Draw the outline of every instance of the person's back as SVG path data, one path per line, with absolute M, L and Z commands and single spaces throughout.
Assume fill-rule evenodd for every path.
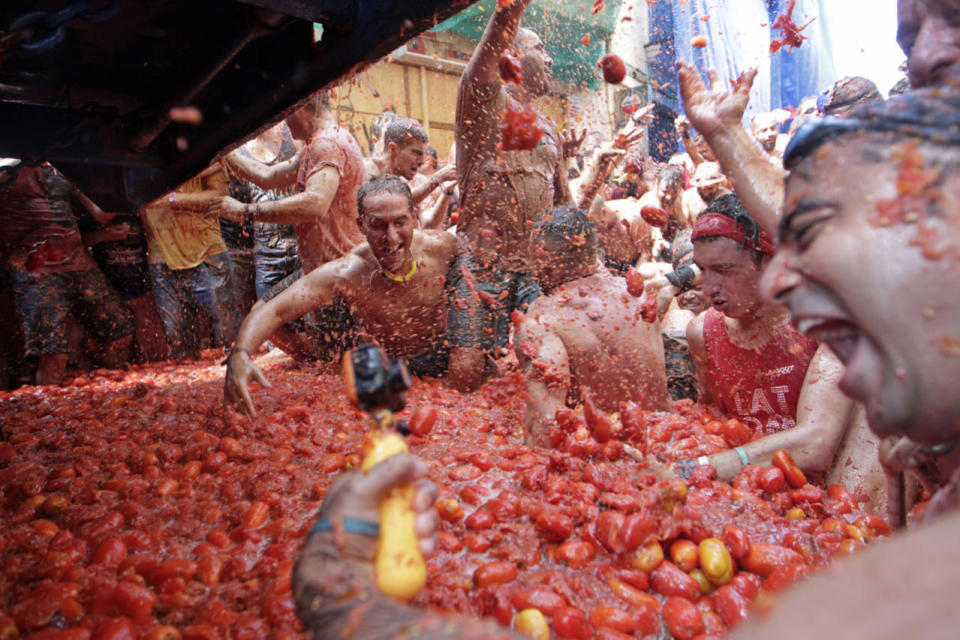
M 625 280 L 600 270 L 595 274 L 568 282 L 534 301 L 528 313 L 529 318 L 560 338 L 568 355 L 572 390 L 585 385 L 593 391 L 598 406 L 607 411 L 617 411 L 622 402 L 633 401 L 648 409 L 666 409 L 668 400 L 663 351 L 658 322 L 647 323 L 642 319 L 639 300 L 627 292 Z

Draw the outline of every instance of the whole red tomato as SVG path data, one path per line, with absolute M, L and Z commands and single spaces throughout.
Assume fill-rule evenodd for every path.
M 598 65 L 602 71 L 605 82 L 612 84 L 619 84 L 624 80 L 626 73 L 626 68 L 624 63 L 620 57 L 614 54 L 610 54 L 602 58 Z
M 662 609 L 663 619 L 672 635 L 678 640 L 690 640 L 704 631 L 704 624 L 700 613 L 692 602 L 682 597 L 668 597 Z
M 645 284 L 644 279 L 641 273 L 632 267 L 627 271 L 626 280 L 628 293 L 635 297 L 640 297 L 643 293 Z
M 428 435 L 434 426 L 437 420 L 437 412 L 435 407 L 431 406 L 419 406 L 413 413 L 407 426 L 413 434 L 422 437 Z
M 129 618 L 123 617 L 107 619 L 99 623 L 95 628 L 90 640 L 136 640 L 136 634 L 132 622 Z
M 559 637 L 574 640 L 590 640 L 592 633 L 590 627 L 582 610 L 574 607 L 565 607 L 555 612 L 553 616 L 553 626 L 554 630 Z

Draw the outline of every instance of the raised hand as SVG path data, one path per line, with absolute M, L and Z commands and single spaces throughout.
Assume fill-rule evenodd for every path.
M 757 69 L 751 69 L 741 74 L 737 81 L 732 81 L 733 89 L 729 91 L 715 70 L 708 71 L 708 83 L 704 83 L 697 70 L 692 66 L 679 61 L 677 65 L 683 107 L 687 117 L 695 128 L 707 138 L 730 126 L 741 127 L 743 115 L 749 100 L 749 94 L 757 73 Z

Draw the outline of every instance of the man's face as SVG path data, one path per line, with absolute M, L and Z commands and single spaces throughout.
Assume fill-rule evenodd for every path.
M 891 153 L 903 143 L 894 143 L 884 151 L 888 158 L 864 160 L 861 150 L 882 148 L 879 134 L 854 134 L 825 144 L 793 170 L 788 180 L 780 249 L 763 276 L 763 293 L 790 307 L 794 324 L 809 337 L 827 344 L 847 368 L 839 386 L 846 394 L 865 405 L 871 428 L 880 435 L 904 434 L 921 443 L 931 444 L 948 440 L 960 433 L 960 397 L 955 388 L 960 375 L 960 270 L 955 258 L 925 259 L 918 232 L 924 227 L 936 246 L 960 245 L 960 176 L 954 174 L 909 206 L 925 219 L 931 197 L 937 192 L 939 213 L 919 223 L 906 221 L 882 227 L 877 220 L 878 203 L 901 202 L 898 187 L 899 162 Z
M 392 169 L 391 173 L 409 180 L 413 178 L 424 161 L 425 155 L 425 143 L 415 139 L 410 139 L 402 148 L 393 142 L 389 143 L 389 155 Z
M 366 210 L 361 218 L 361 226 L 374 255 L 383 270 L 394 273 L 401 270 L 408 256 L 416 224 L 409 206 L 409 201 L 402 195 L 390 193 L 383 193 L 367 196 L 364 202 Z
M 704 186 L 698 186 L 697 189 L 698 194 L 705 203 L 709 204 L 713 202 L 719 194 L 721 189 L 722 184 L 720 181 L 712 184 L 708 184 Z
M 516 42 L 523 75 L 523 85 L 529 93 L 535 96 L 541 96 L 548 93 L 552 82 L 552 59 L 547 53 L 541 38 L 534 31 L 527 29 L 520 29 Z
M 714 153 L 708 144 L 704 141 L 697 142 L 697 148 L 699 152 L 706 162 L 717 162 L 716 157 Z
M 775 118 L 772 114 L 760 114 L 754 120 L 752 124 L 752 132 L 753 136 L 761 145 L 765 151 L 770 152 L 775 150 L 778 132 L 778 125 Z
M 679 193 L 681 184 L 678 182 L 672 182 L 668 180 L 659 180 L 657 184 L 657 196 L 660 201 L 662 208 L 667 209 L 673 206 Z
M 803 98 L 797 110 L 797 116 L 805 118 L 810 117 L 817 117 L 819 114 L 817 106 L 817 99 L 814 97 Z
M 913 88 L 946 84 L 960 85 L 960 0 L 898 0 L 898 29 L 897 40 L 908 59 L 908 75 Z
M 717 310 L 734 319 L 744 319 L 755 316 L 765 306 L 759 290 L 761 270 L 753 261 L 751 252 L 745 249 L 729 238 L 720 237 L 712 239 L 694 241 L 694 259 L 702 274 L 701 286 L 703 293 Z

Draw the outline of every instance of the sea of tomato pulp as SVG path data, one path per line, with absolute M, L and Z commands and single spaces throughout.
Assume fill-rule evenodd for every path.
M 0 638 L 112 639 L 304 638 L 290 595 L 290 570 L 327 488 L 341 471 L 358 465 L 367 417 L 348 404 L 341 379 L 284 359 L 263 365 L 273 389 L 253 391 L 260 417 L 252 421 L 222 408 L 222 367 L 214 359 L 85 373 L 64 387 L 27 387 L 0 395 Z M 534 607 L 546 614 L 556 638 L 643 637 L 665 629 L 678 638 L 723 633 L 745 615 L 751 602 L 885 533 L 884 524 L 862 514 L 851 495 L 807 485 L 796 489 L 760 467 L 749 467 L 731 483 L 714 482 L 703 467 L 687 483 L 659 481 L 624 451 L 624 440 L 637 450 L 677 460 L 724 449 L 739 431 L 701 407 L 681 402 L 669 413 L 627 412 L 623 417 L 572 413 L 556 432 L 556 448 L 529 450 L 522 441 L 523 379 L 514 372 L 464 396 L 433 381 L 417 381 L 408 394 L 404 419 L 418 409 L 437 416 L 428 433 L 407 437 L 412 450 L 426 460 L 439 487 L 440 551 L 430 559 L 428 584 L 414 604 L 454 613 L 489 616 L 508 626 L 519 610 Z M 706 553 L 696 545 L 707 538 L 719 538 L 734 557 L 728 581 L 705 581 Z M 602 444 L 593 439 L 598 421 L 605 424 Z

